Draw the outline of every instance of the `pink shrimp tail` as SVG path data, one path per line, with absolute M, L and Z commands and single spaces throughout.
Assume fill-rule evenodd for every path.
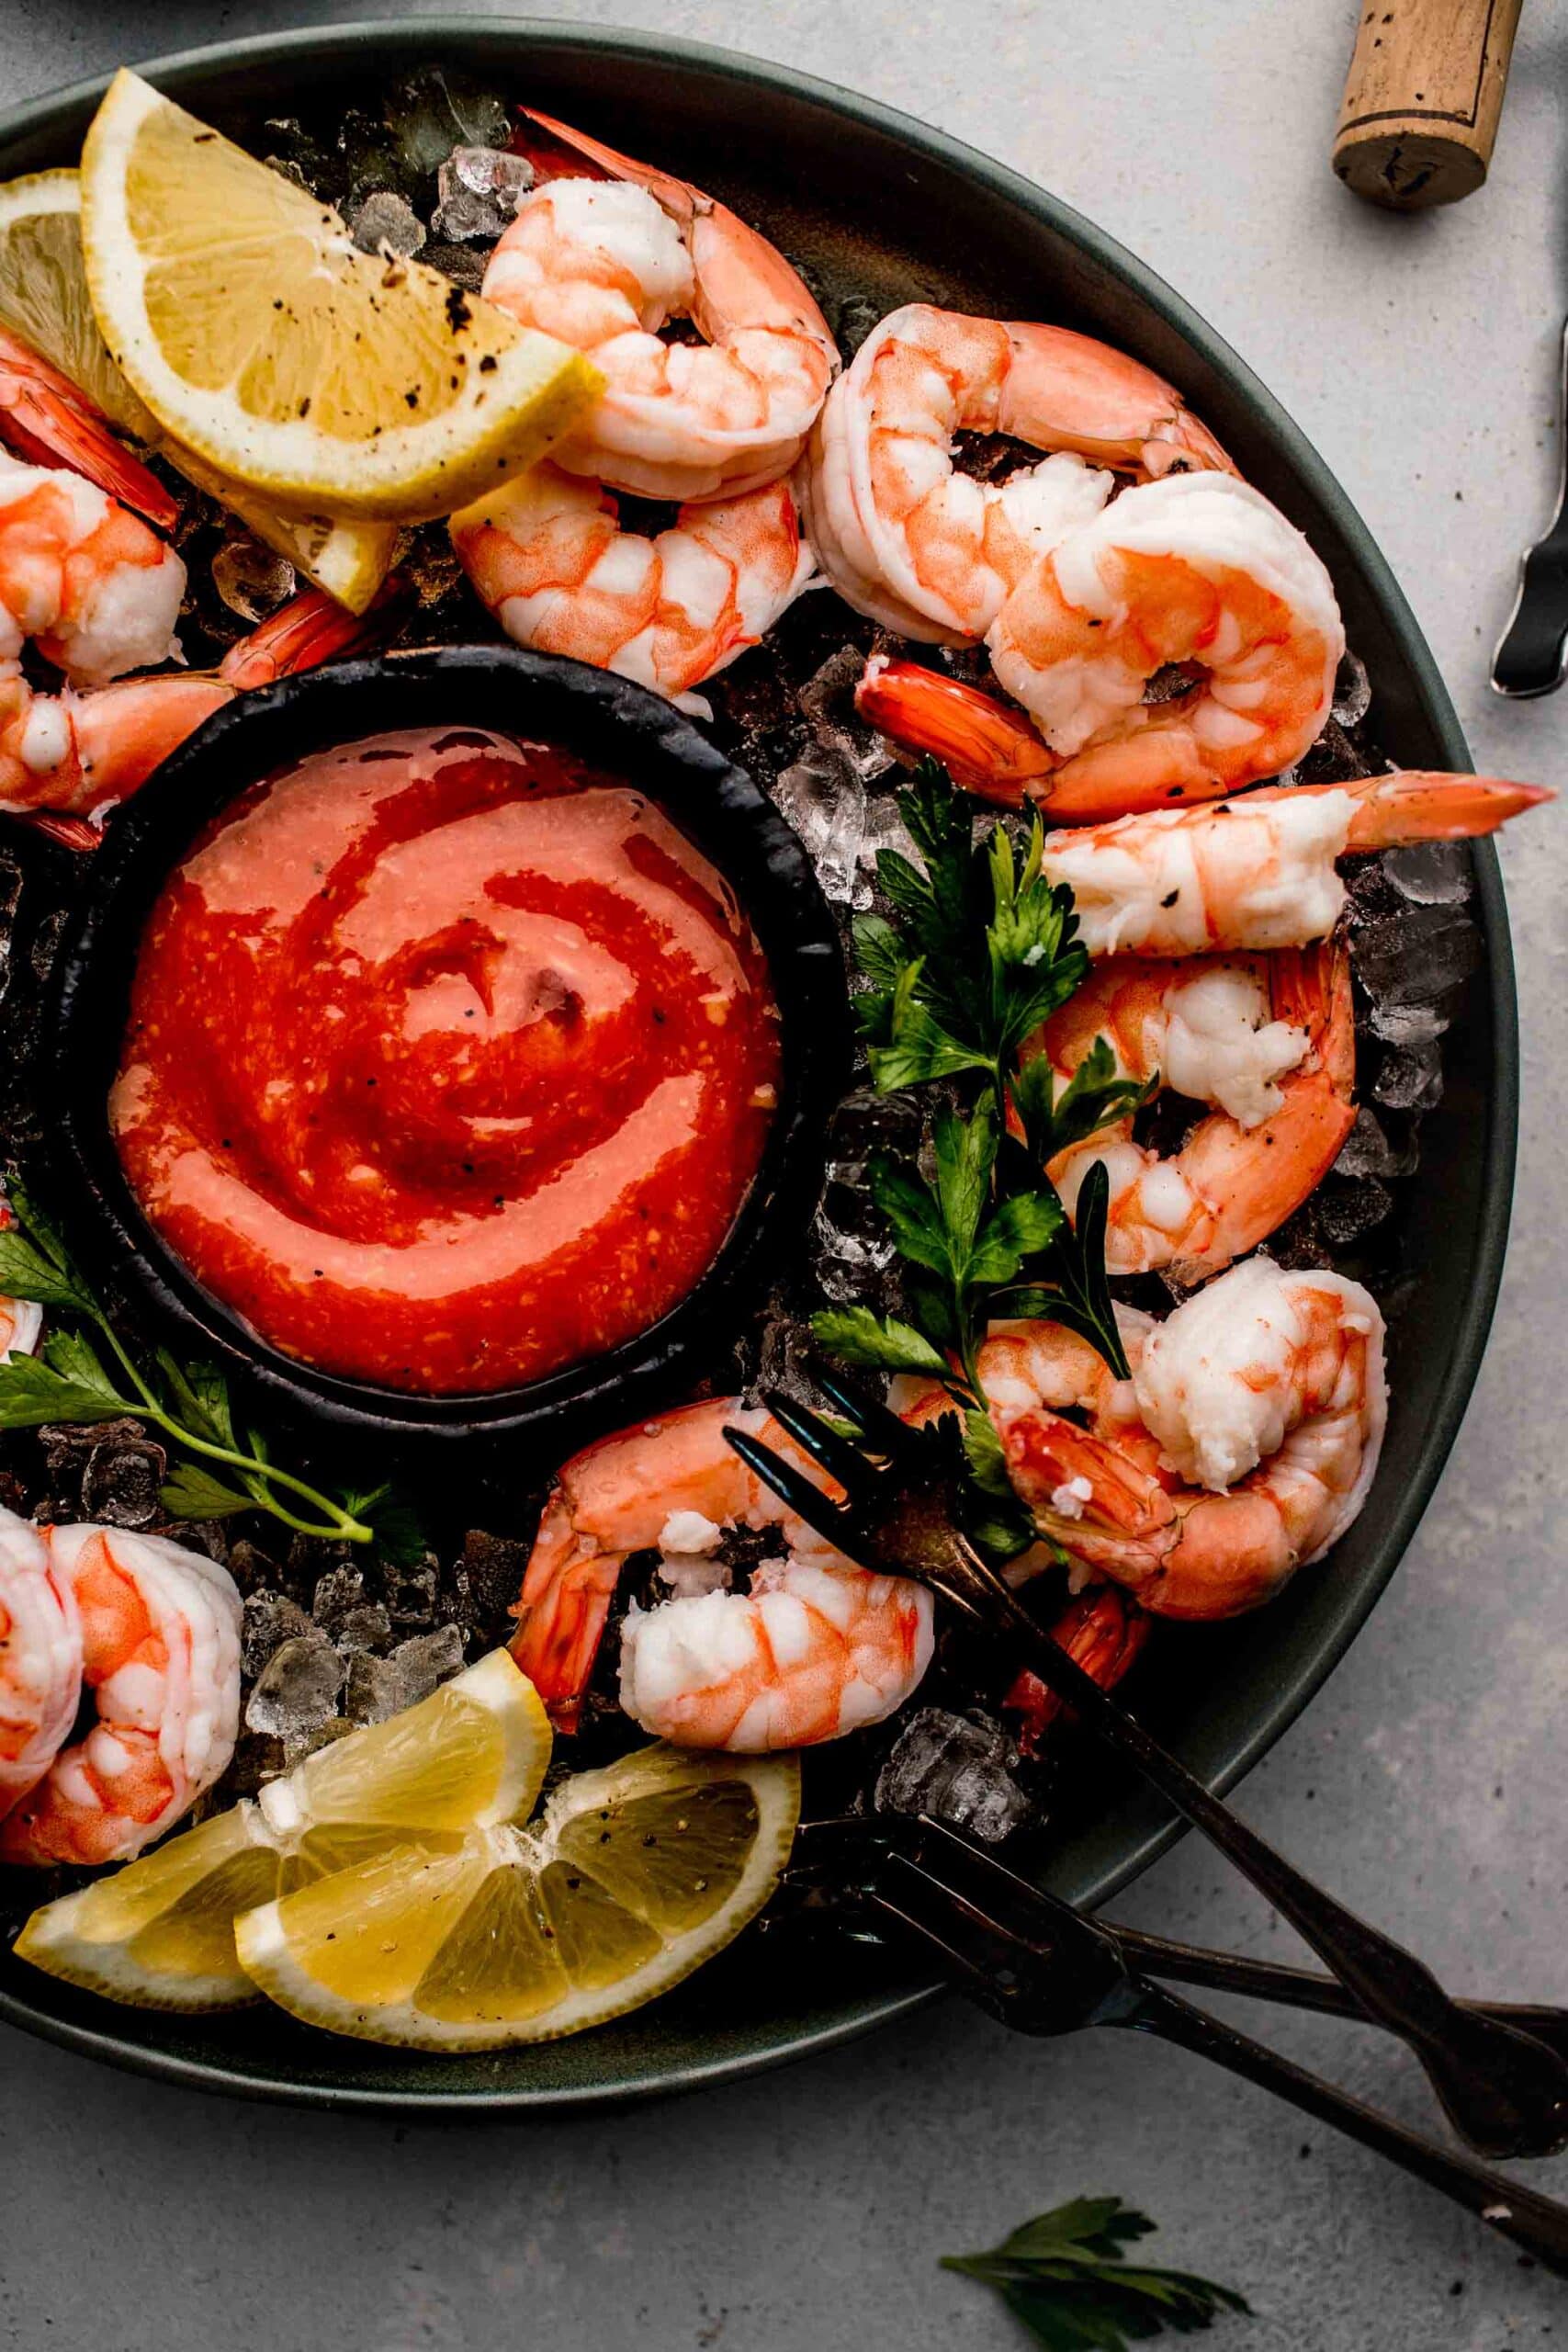
M 539 110 L 525 107 L 520 110 L 525 120 L 542 130 L 550 140 L 579 160 L 578 173 L 571 175 L 553 164 L 547 151 L 542 153 L 529 145 L 524 133 L 522 150 L 534 162 L 541 180 L 569 175 L 597 175 L 626 180 L 643 187 L 683 225 L 689 224 L 699 207 L 707 207 L 711 201 L 689 183 L 645 164 Z M 581 169 L 584 164 L 592 167 L 590 173 Z
M 510 1645 L 512 1657 L 534 1684 L 558 1730 L 574 1733 L 580 1721 L 583 1693 L 592 1676 L 622 1565 L 621 1554 L 572 1550 L 578 1541 L 570 1527 L 570 1511 L 558 1498 L 549 1507 L 525 1575 L 523 1591 L 514 1610 L 519 1627 Z
M 1122 1680 L 1143 1650 L 1151 1629 L 1150 1616 L 1113 1585 L 1099 1586 L 1069 1601 L 1050 1629 L 1055 1642 L 1102 1689 L 1110 1690 Z M 1025 1756 L 1036 1755 L 1049 1729 L 1059 1718 L 1075 1719 L 1060 1699 L 1032 1669 L 1021 1669 L 1001 1702 L 1004 1711 L 1020 1718 L 1017 1736 Z
M 24 342 L 0 329 L 0 435 L 17 454 L 31 463 L 68 467 L 136 511 L 162 530 L 170 531 L 178 518 L 178 503 L 155 475 L 117 439 L 105 414 L 79 388 Z
M 862 718 L 907 751 L 937 756 L 960 786 L 1001 806 L 1020 807 L 1035 785 L 1059 763 L 1025 716 L 976 688 L 911 662 L 876 655 L 868 660 L 855 693 L 855 706 Z
M 232 697 L 233 689 L 212 677 L 194 673 L 186 676 L 163 675 L 122 681 L 78 699 L 73 706 L 73 731 L 80 779 L 72 791 L 77 808 L 96 808 L 132 796 L 172 752 Z
M 402 575 L 394 574 L 384 583 L 364 615 L 355 615 L 321 590 L 311 588 L 298 594 L 230 650 L 217 673 L 231 689 L 245 690 L 276 683 L 280 678 L 310 670 L 342 655 L 384 642 L 404 621 L 412 603 L 412 587 Z
M 1348 846 L 1357 850 L 1374 850 L 1429 840 L 1456 840 L 1493 833 L 1511 818 L 1557 797 L 1552 789 L 1497 778 L 1416 771 L 1400 771 L 1352 786 L 1359 802 L 1349 828 Z

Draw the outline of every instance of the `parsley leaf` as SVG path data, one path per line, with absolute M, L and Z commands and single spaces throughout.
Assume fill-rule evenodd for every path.
M 1248 2314 L 1251 2309 L 1240 2293 L 1188 2273 L 1132 2265 L 1124 2250 L 1153 2231 L 1154 2223 L 1113 2197 L 1076 2199 L 1025 2223 L 997 2246 L 976 2255 L 942 2256 L 942 2267 L 992 2286 L 1046 2352 L 1126 2352 L 1127 2345 L 1161 2334 L 1203 2333 L 1223 2313 Z
M 1082 1181 L 1076 1204 L 1076 1225 L 1068 1225 L 1064 1217 L 1039 1268 L 1042 1279 L 1024 1284 L 998 1301 L 998 1312 L 1008 1317 L 1049 1318 L 1071 1329 L 1095 1348 L 1118 1380 L 1132 1376 L 1120 1335 L 1105 1268 L 1104 1238 L 1109 1205 L 1109 1179 L 1103 1161 L 1095 1161 Z
M 225 1483 L 195 1463 L 176 1464 L 158 1493 L 160 1501 L 171 1517 L 183 1520 L 217 1520 L 256 1508 L 254 1496 Z
M 896 1373 L 921 1374 L 945 1380 L 950 1371 L 945 1358 L 919 1329 L 892 1317 L 879 1317 L 865 1306 L 823 1311 L 813 1318 L 813 1330 L 819 1342 L 842 1362 L 857 1366 Z
M 1010 1081 L 1010 1091 L 1030 1157 L 1043 1166 L 1064 1150 L 1136 1112 L 1157 1086 L 1157 1078 L 1145 1083 L 1120 1077 L 1112 1050 L 1105 1037 L 1098 1037 L 1060 1094 L 1056 1094 L 1055 1074 L 1043 1053 L 1024 1060 Z

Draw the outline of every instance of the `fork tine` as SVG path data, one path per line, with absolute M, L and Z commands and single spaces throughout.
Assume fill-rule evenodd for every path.
M 853 1524 L 850 1516 L 803 1473 L 750 1433 L 727 1425 L 722 1432 L 728 1445 L 788 1507 L 829 1543 L 852 1558 Z
M 912 1914 L 879 1888 L 872 1884 L 862 1891 L 862 1898 L 868 1912 L 881 1915 L 937 1953 L 946 1973 L 964 1989 L 968 1989 L 987 2008 L 994 2008 L 998 1997 L 998 1989 L 987 1973 L 964 1951 L 950 1943 L 927 1921 Z
M 910 1428 L 880 1399 L 863 1392 L 835 1372 L 815 1367 L 816 1383 L 831 1403 L 861 1430 L 868 1444 L 895 1462 L 908 1457 L 914 1441 Z
M 850 1440 L 835 1430 L 819 1416 L 777 1389 L 764 1392 L 762 1400 L 773 1419 L 853 1498 L 870 1493 L 880 1475 Z

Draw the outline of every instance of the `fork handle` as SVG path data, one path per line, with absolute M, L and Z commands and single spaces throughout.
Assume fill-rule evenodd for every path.
M 1568 2276 L 1568 2209 L 1469 2158 L 1427 2140 L 1160 1987 L 1143 1986 L 1137 2002 L 1122 2013 L 1106 2016 L 1101 2021 L 1145 2031 L 1199 2053 L 1363 2144 L 1456 2202 L 1556 2274 Z
M 1309 1880 L 1224 1804 L 1066 1654 L 1021 1605 L 1009 1587 L 974 1555 L 971 1572 L 990 1590 L 992 1627 L 1002 1618 L 1042 1679 L 1106 1741 L 1132 1759 L 1150 1782 L 1221 1850 L 1296 1928 L 1348 1990 L 1363 2014 L 1397 2033 L 1417 2055 L 1456 2131 L 1467 2143 L 1491 2157 L 1544 2156 L 1568 2144 L 1568 2066 L 1539 2042 L 1454 2001 L 1422 1962 Z
M 1333 2017 L 1365 2018 L 1359 2005 L 1335 1977 L 1262 1960 L 1184 1945 L 1150 1933 L 1102 1921 L 1141 1974 Z M 1562 2057 L 1568 2057 L 1568 2009 L 1549 2005 L 1463 2001 L 1458 2006 L 1528 2035 Z

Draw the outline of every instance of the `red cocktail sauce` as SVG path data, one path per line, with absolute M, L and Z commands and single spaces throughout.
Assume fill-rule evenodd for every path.
M 110 1118 L 129 1180 L 159 1233 L 205 1286 L 277 1347 L 317 1366 L 404 1391 L 494 1391 L 610 1348 L 656 1323 L 713 1261 L 758 1168 L 778 1095 L 779 1022 L 762 955 L 728 885 L 667 817 L 637 790 L 545 745 L 455 729 L 387 735 L 322 753 L 247 793 L 210 825 L 164 887 L 143 936 Z

